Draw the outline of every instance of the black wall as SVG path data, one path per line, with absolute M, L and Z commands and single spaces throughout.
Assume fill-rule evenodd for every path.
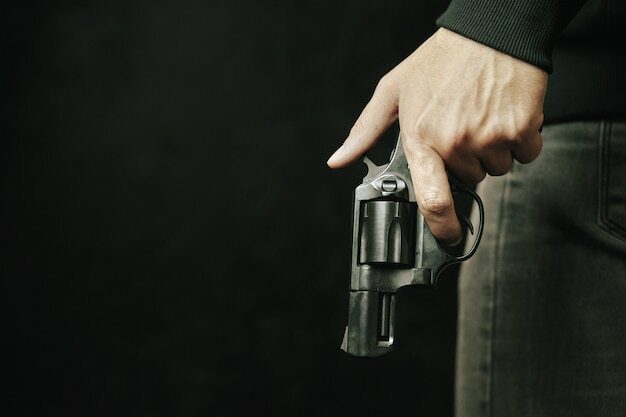
M 377 360 L 352 359 L 338 349 L 346 319 L 350 252 L 352 191 L 364 173 L 361 165 L 336 173 L 326 168 L 325 160 L 342 140 L 371 93 L 376 81 L 432 33 L 436 16 L 445 8 L 446 1 L 146 1 L 110 1 L 3 4 L 2 123 L 1 256 L 2 343 L 4 347 L 2 378 L 9 386 L 1 393 L 2 416 L 274 416 L 451 415 L 456 301 L 453 270 L 436 292 L 409 289 L 400 294 L 397 350 Z M 393 131 L 375 153 L 383 160 L 395 135 Z

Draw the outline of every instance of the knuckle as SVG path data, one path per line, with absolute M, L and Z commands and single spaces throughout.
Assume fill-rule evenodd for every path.
M 543 125 L 544 120 L 545 118 L 543 112 L 538 112 L 540 113 L 535 114 L 528 118 L 528 131 L 530 132 L 534 132 L 539 130 Z
M 526 136 L 534 129 L 536 120 L 536 115 L 529 113 L 524 113 L 519 115 L 514 119 L 514 123 L 512 123 L 512 132 L 509 132 L 514 135 L 513 139 L 519 142 L 522 138 Z
M 428 193 L 422 196 L 422 210 L 427 217 L 431 216 L 435 216 L 435 217 L 444 215 L 449 212 L 452 208 L 452 201 L 447 197 L 438 193 Z
M 512 122 L 501 128 L 501 140 L 505 143 L 513 145 L 519 141 L 523 134 L 524 130 L 520 124 L 516 122 Z
M 468 135 L 461 132 L 448 132 L 443 135 L 443 141 L 448 144 L 446 152 L 447 156 L 458 155 L 465 155 L 468 151 Z
M 540 112 L 537 117 L 536 119 L 537 119 L 535 123 L 538 129 L 543 125 L 545 120 L 545 116 L 543 112 Z
M 403 133 L 405 136 L 413 141 L 419 141 L 425 136 L 424 131 L 424 121 L 419 118 L 403 128 Z
M 515 153 L 515 159 L 521 163 L 526 164 L 532 162 L 540 155 L 542 148 L 542 142 L 540 138 L 539 141 L 527 140 L 518 148 L 518 152 Z
M 500 126 L 489 125 L 484 128 L 482 132 L 480 143 L 480 148 L 486 148 L 490 147 L 493 143 L 498 141 L 502 137 L 501 130 Z
M 496 166 L 494 167 L 490 167 L 487 171 L 489 175 L 494 176 L 500 176 L 504 175 L 509 172 L 510 168 L 511 167 L 501 166 Z M 485 177 L 487 175 L 483 175 L 483 179 L 482 177 L 478 182 L 482 181 Z
M 529 115 L 511 113 L 510 115 L 504 116 L 498 120 L 492 125 L 485 130 L 485 136 L 488 142 L 497 142 L 505 144 L 517 144 L 530 128 L 530 119 Z
M 404 149 L 406 156 L 408 160 L 414 163 L 422 163 L 424 158 L 427 151 L 426 149 L 426 145 L 421 142 L 421 141 L 409 139 L 403 141 Z
M 473 186 L 479 183 L 484 180 L 488 171 L 484 169 L 471 169 L 473 170 L 468 170 L 462 173 L 463 174 L 458 174 L 458 178 L 459 178 L 461 182 L 468 186 Z
M 472 148 L 472 142 L 474 139 L 470 132 L 462 131 L 456 131 L 448 130 L 440 133 L 436 136 L 439 140 L 441 145 L 439 147 L 438 151 L 445 162 L 450 163 L 454 161 L 467 160 L 474 152 Z
M 523 137 L 528 136 L 528 135 L 533 129 L 533 124 L 532 119 L 528 118 L 518 127 L 517 132 L 517 137 Z
M 475 174 L 474 181 L 475 184 L 477 184 L 484 180 L 485 179 L 487 174 L 485 171 L 481 170 L 479 173 Z M 502 174 L 502 175 L 507 172 L 509 171 L 507 169 L 507 171 Z
M 376 92 L 382 92 L 389 91 L 392 87 L 393 82 L 392 77 L 388 74 L 387 74 L 382 77 L 379 80 L 376 86 L 375 91 Z
M 520 129 L 518 124 L 514 123 L 507 123 L 499 126 L 490 130 L 486 140 L 486 143 L 490 145 L 495 144 L 499 144 L 504 145 L 508 148 L 515 146 L 519 143 L 522 138 L 523 129 Z
M 426 145 L 432 144 L 434 138 L 437 138 L 438 142 L 443 136 L 441 130 L 427 117 L 420 117 L 410 123 L 406 123 L 403 129 L 403 135 L 407 138 L 409 143 L 415 146 L 427 144 Z
M 409 161 L 415 161 L 416 159 L 419 155 L 419 150 L 416 145 L 415 141 L 411 140 L 406 140 L 403 142 L 404 150 L 406 156 Z

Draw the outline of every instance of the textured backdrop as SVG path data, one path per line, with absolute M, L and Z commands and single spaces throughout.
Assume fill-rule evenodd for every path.
M 445 8 L 445 1 L 171 1 L 130 1 L 8 3 L 1 6 L 4 63 L 0 68 L 2 88 L 2 279 L 1 293 L 3 362 L 2 377 L 10 385 L 1 397 L 3 416 L 278 416 L 451 415 L 456 302 L 453 270 L 437 292 L 407 289 L 399 298 L 398 343 L 395 353 L 373 361 L 349 358 L 339 348 L 347 311 L 352 191 L 365 171 L 359 166 L 332 173 L 324 162 L 345 135 L 379 79 L 434 31 L 434 19 Z M 374 154 L 383 160 L 394 137 L 392 132 Z

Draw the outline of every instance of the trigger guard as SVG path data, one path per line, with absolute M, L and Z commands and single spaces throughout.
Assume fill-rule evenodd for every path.
M 477 204 L 479 212 L 479 222 L 474 241 L 470 249 L 464 254 L 459 256 L 449 255 L 453 262 L 462 262 L 472 257 L 477 249 L 481 239 L 484 227 L 484 206 L 482 201 L 478 195 L 473 191 L 457 186 L 453 186 L 452 193 L 461 193 L 469 195 L 472 199 Z M 472 235 L 474 235 L 474 227 L 470 220 L 465 215 L 457 213 L 457 214 L 461 223 L 465 224 Z
M 473 225 L 467 216 L 458 212 L 456 213 L 458 218 L 460 222 L 469 230 L 470 234 L 474 235 L 474 227 Z

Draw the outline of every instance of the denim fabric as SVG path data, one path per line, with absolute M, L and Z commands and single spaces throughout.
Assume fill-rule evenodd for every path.
M 482 244 L 475 256 L 463 266 L 459 284 L 459 317 L 455 415 L 459 417 L 557 417 L 561 416 L 622 417 L 626 415 L 626 121 L 594 121 L 548 125 L 543 129 L 544 147 L 539 159 L 528 165 L 516 164 L 510 173 L 501 177 L 488 177 L 477 189 L 485 203 L 487 222 Z

